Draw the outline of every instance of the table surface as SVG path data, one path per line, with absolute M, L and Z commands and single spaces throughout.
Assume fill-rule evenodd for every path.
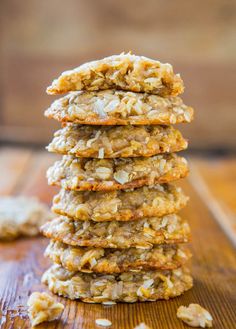
M 191 173 L 188 178 L 179 182 L 191 199 L 187 207 L 182 211 L 182 215 L 189 219 L 192 230 L 192 242 L 191 246 L 193 253 L 192 268 L 194 279 L 194 287 L 182 296 L 168 301 L 128 304 L 119 304 L 111 306 L 105 306 L 97 304 L 88 304 L 57 297 L 66 306 L 60 321 L 40 325 L 36 328 L 46 328 L 51 329 L 68 328 L 99 328 L 95 324 L 95 318 L 106 318 L 112 321 L 112 329 L 131 329 L 141 322 L 145 322 L 153 329 L 168 329 L 188 328 L 176 316 L 177 306 L 198 303 L 208 309 L 214 318 L 214 328 L 233 329 L 236 325 L 236 262 L 234 245 L 236 244 L 236 201 L 235 197 L 236 177 L 236 158 L 212 158 L 190 157 Z M 0 328 L 4 329 L 15 328 L 30 328 L 27 312 L 26 302 L 32 291 L 44 291 L 48 289 L 40 283 L 40 277 L 44 270 L 49 266 L 49 262 L 43 256 L 43 252 L 48 242 L 45 238 L 38 237 L 29 239 L 21 239 L 14 242 L 0 244 Z M 49 165 L 54 162 L 56 157 L 43 151 L 34 151 L 26 149 L 0 147 L 0 195 L 17 195 L 22 194 L 30 196 L 35 195 L 48 204 L 57 189 L 48 186 L 45 177 L 45 172 Z

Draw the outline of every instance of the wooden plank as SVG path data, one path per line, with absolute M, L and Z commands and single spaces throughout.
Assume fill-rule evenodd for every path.
M 236 245 L 236 201 L 235 197 L 236 187 L 236 158 L 225 159 L 221 158 L 209 159 L 197 158 L 191 161 L 191 174 L 190 179 L 197 192 L 214 216 L 215 218 L 235 245 Z
M 190 182 L 186 180 L 181 182 L 191 200 L 188 207 L 182 211 L 182 215 L 189 219 L 192 229 L 193 239 L 192 244 L 193 256 L 193 274 L 195 282 L 194 288 L 180 297 L 167 301 L 151 302 L 153 303 L 118 304 L 110 307 L 73 301 L 64 298 L 54 297 L 64 303 L 66 307 L 60 321 L 39 326 L 39 328 L 57 329 L 65 328 L 69 329 L 76 328 L 90 329 L 95 327 L 95 318 L 109 318 L 112 322 L 112 329 L 131 329 L 144 320 L 153 329 L 171 329 L 188 328 L 175 317 L 178 306 L 196 302 L 207 308 L 214 317 L 214 328 L 225 329 L 233 329 L 236 322 L 235 306 L 236 286 L 236 269 L 235 252 L 230 242 L 219 227 L 212 214 L 195 191 Z M 33 291 L 48 289 L 40 284 L 40 275 L 49 266 L 48 261 L 42 256 L 47 241 L 43 238 L 21 240 L 6 244 L 0 244 L 0 285 L 1 307 L 3 313 L 1 329 L 7 329 L 30 328 L 29 322 L 27 318 L 25 305 L 29 294 Z M 25 186 L 25 192 L 42 194 L 44 187 L 43 178 L 39 178 L 45 174 L 39 169 L 35 187 Z

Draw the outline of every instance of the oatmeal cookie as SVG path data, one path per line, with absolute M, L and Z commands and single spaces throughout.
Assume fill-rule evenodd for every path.
M 146 158 L 126 158 L 104 159 L 76 158 L 72 156 L 63 156 L 62 160 L 55 162 L 53 166 L 48 169 L 47 176 L 49 185 L 56 185 L 68 190 L 87 191 L 107 191 L 120 190 L 140 187 L 146 185 L 150 185 L 170 182 L 185 177 L 188 173 L 188 165 L 185 159 L 174 154 L 164 154 Z
M 144 250 L 139 248 L 115 249 L 73 247 L 57 241 L 51 241 L 45 252 L 45 256 L 50 258 L 55 263 L 60 265 L 70 271 L 92 272 L 101 273 L 120 273 L 128 271 L 132 271 L 164 269 L 174 269 L 179 267 L 184 264 L 190 259 L 191 255 L 190 251 L 184 245 L 166 245 L 154 246 L 153 248 Z
M 147 249 L 152 248 L 153 245 L 166 243 L 169 244 L 188 242 L 190 237 L 190 229 L 187 221 L 175 214 L 159 217 L 146 218 L 141 220 L 124 222 L 113 221 L 107 222 L 79 221 L 75 221 L 66 217 L 61 216 L 50 221 L 43 225 L 41 228 L 42 233 L 47 237 L 54 240 L 62 242 L 69 245 L 85 247 L 106 248 L 118 248 L 122 249 L 134 247 L 138 248 Z
M 186 149 L 188 144 L 179 131 L 170 126 L 96 126 L 82 126 L 74 124 L 67 124 L 64 128 L 59 130 L 55 133 L 52 141 L 47 148 L 49 152 L 53 152 L 61 154 L 73 155 L 77 157 L 108 158 L 133 157 L 138 157 L 142 156 L 147 157 L 162 153 L 177 152 Z
M 48 220 L 52 217 L 47 206 L 39 201 L 35 198 L 23 197 L 24 196 L 17 197 L 13 197 L 7 196 L 5 197 L 0 197 L 0 240 L 13 240 L 21 236 L 34 236 L 39 234 L 39 227 Z
M 138 56 L 128 53 L 123 53 L 119 55 L 115 55 L 99 60 L 86 63 L 74 69 L 64 72 L 56 79 L 52 83 L 52 85 L 47 88 L 47 94 L 60 94 L 78 90 L 95 91 L 109 89 L 118 89 L 136 92 L 145 92 L 165 96 L 169 95 L 174 96 L 182 93 L 184 89 L 183 82 L 179 74 L 175 74 L 171 65 L 167 63 L 163 64 L 158 61 L 142 56 Z
M 176 187 L 170 184 L 163 184 L 150 187 L 145 186 L 137 189 L 122 191 L 120 190 L 108 192 L 101 192 L 85 191 L 81 192 L 75 191 L 69 191 L 61 189 L 59 193 L 54 197 L 53 202 L 52 211 L 60 215 L 64 215 L 72 218 L 76 220 L 108 221 L 116 220 L 117 221 L 125 221 L 149 217 L 158 217 L 177 212 L 185 206 L 188 200 L 188 197 L 184 195 L 180 187 Z
M 95 92 L 73 92 L 53 102 L 51 106 L 45 111 L 45 116 L 49 118 L 53 118 L 61 122 L 71 122 L 79 124 L 98 125 L 153 125 L 162 124 L 166 125 L 190 122 L 193 120 L 193 109 L 185 105 L 180 97 L 173 97 L 169 96 L 164 98 L 160 96 L 140 93 L 126 92 L 118 90 L 106 90 Z
M 91 273 L 71 272 L 66 270 L 58 265 L 54 265 L 45 272 L 42 278 L 42 282 L 48 285 L 50 291 L 59 295 L 72 299 L 80 299 L 85 302 L 96 303 L 100 303 L 110 301 L 121 302 L 154 301 L 160 299 L 168 299 L 171 297 L 179 296 L 185 291 L 192 287 L 192 278 L 187 268 L 183 267 L 173 270 L 167 270 L 140 272 L 136 273 L 132 272 L 126 272 L 119 274 L 108 275 Z

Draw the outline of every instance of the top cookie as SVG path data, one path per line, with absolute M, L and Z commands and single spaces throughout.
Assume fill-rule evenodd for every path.
M 172 66 L 169 64 L 164 64 L 152 59 L 146 57 L 133 55 L 129 53 L 125 54 L 123 53 L 119 55 L 115 55 L 99 60 L 86 63 L 72 70 L 63 72 L 59 78 L 55 79 L 47 89 L 47 94 L 61 94 L 71 91 L 82 90 L 95 91 L 109 89 L 118 89 L 136 92 L 144 92 L 164 96 L 175 96 L 182 93 L 184 89 L 183 81 L 178 74 L 174 74 Z

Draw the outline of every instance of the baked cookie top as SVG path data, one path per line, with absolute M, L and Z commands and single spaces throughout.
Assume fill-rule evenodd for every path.
M 57 265 L 54 265 L 45 272 L 42 278 L 42 282 L 48 285 L 49 288 L 52 292 L 71 299 L 80 299 L 85 302 L 101 303 L 110 301 L 121 302 L 152 301 L 160 299 L 168 299 L 179 295 L 192 287 L 192 278 L 187 267 L 181 267 L 174 270 L 146 271 L 137 273 L 131 272 L 127 272 L 120 274 L 112 275 L 75 272 L 70 272 L 63 268 Z
M 153 247 L 153 245 L 166 243 L 170 244 L 188 242 L 190 237 L 190 229 L 187 221 L 175 214 L 162 217 L 147 218 L 135 221 L 129 221 L 123 222 L 119 221 L 101 222 L 73 220 L 69 218 L 61 216 L 50 221 L 43 225 L 41 229 L 42 233 L 48 238 L 62 242 L 69 245 L 76 246 L 102 248 L 117 248 L 122 249 L 134 247 L 137 248 L 148 249 Z
M 73 191 L 69 191 L 61 189 L 59 193 L 54 197 L 52 209 L 55 213 L 73 218 L 75 220 L 107 221 L 123 221 L 134 220 L 147 217 L 159 217 L 177 212 L 185 206 L 186 206 L 188 199 L 184 194 L 180 187 L 176 187 L 170 184 L 164 184 L 162 185 L 146 186 L 136 189 L 123 191 L 119 190 L 110 192 L 101 192 L 85 191 L 81 192 Z
M 0 240 L 11 240 L 15 239 L 20 236 L 34 236 L 39 234 L 39 227 L 44 223 L 52 217 L 47 206 L 36 199 L 37 198 L 18 196 L 20 197 L 13 197 L 7 196 L 5 197 L 0 197 Z
M 159 126 L 161 125 L 150 126 L 82 126 L 74 124 L 67 124 L 64 128 L 59 130 L 55 133 L 52 141 L 47 148 L 49 152 L 71 155 L 78 157 L 107 158 L 134 157 L 139 157 L 143 156 L 147 157 L 163 153 L 177 152 L 186 149 L 188 144 L 179 131 L 171 126 Z
M 165 124 L 188 123 L 193 120 L 193 109 L 185 105 L 180 97 L 174 97 L 170 96 L 164 98 L 157 95 L 152 95 L 145 93 L 140 93 L 126 92 L 119 90 L 107 90 L 95 92 L 73 92 L 53 102 L 51 106 L 45 111 L 45 116 L 49 118 L 53 118 L 61 122 L 71 122 L 79 124 L 100 125 L 144 125 Z
M 190 259 L 191 255 L 190 251 L 184 245 L 166 245 L 154 246 L 153 248 L 144 250 L 137 248 L 120 249 L 73 247 L 57 241 L 51 241 L 45 252 L 45 256 L 50 258 L 52 262 L 60 265 L 70 271 L 74 271 L 104 273 L 120 273 L 128 271 L 152 270 L 161 269 L 174 269 L 179 267 L 184 264 Z
M 170 182 L 185 177 L 188 173 L 188 165 L 185 158 L 173 154 L 164 154 L 143 158 L 125 158 L 103 159 L 80 158 L 76 158 L 72 156 L 63 156 L 62 160 L 57 161 L 47 170 L 47 176 L 49 185 L 56 185 L 68 190 L 72 190 L 83 191 L 87 190 L 100 191 L 110 191 L 122 189 L 127 189 L 140 187 L 146 185 L 150 185 Z
M 164 64 L 158 61 L 142 56 L 137 56 L 130 53 L 123 53 L 119 55 L 115 55 L 98 60 L 86 63 L 74 69 L 64 72 L 56 79 L 52 83 L 52 85 L 47 88 L 47 94 L 58 94 L 79 90 L 95 91 L 109 89 L 118 89 L 136 92 L 145 92 L 165 96 L 170 95 L 175 96 L 182 93 L 184 89 L 183 81 L 179 75 L 174 73 L 171 64 Z

